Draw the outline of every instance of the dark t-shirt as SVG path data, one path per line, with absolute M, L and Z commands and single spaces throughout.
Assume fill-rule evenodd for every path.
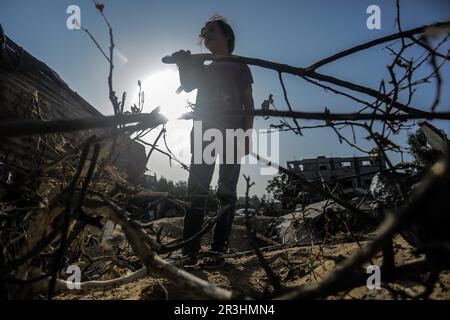
M 243 111 L 243 96 L 244 90 L 253 84 L 253 78 L 249 67 L 245 64 L 222 61 L 213 61 L 211 64 L 203 66 L 199 79 L 195 111 L 202 115 L 203 127 L 228 128 L 242 128 L 244 121 L 243 117 L 238 118 L 234 117 L 219 117 L 214 115 L 215 112 L 238 111 Z

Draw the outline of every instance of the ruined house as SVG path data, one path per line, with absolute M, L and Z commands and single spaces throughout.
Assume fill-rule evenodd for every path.
M 21 120 L 47 120 L 88 118 L 104 116 L 74 91 L 48 66 L 31 55 L 25 50 L 3 34 L 0 34 L 0 121 Z M 34 136 L 25 135 L 9 138 L 0 137 L 0 161 L 9 165 L 13 165 L 27 171 L 35 170 L 44 162 L 58 157 L 58 152 L 53 148 L 45 148 L 50 143 L 63 153 L 68 143 L 77 146 L 93 134 L 100 136 L 107 132 L 103 129 L 97 129 L 65 133 L 66 134 Z M 128 181 L 135 184 L 140 183 L 145 171 L 146 161 L 145 149 L 143 145 L 128 139 L 113 156 L 114 164 L 121 172 L 126 174 Z
M 342 190 L 351 190 L 360 189 L 365 190 L 369 189 L 373 177 L 378 171 L 386 168 L 386 163 L 384 159 L 380 157 L 347 157 L 345 158 L 320 156 L 314 159 L 306 159 L 291 161 L 287 161 L 288 168 L 303 176 L 308 180 L 327 184 L 332 187 L 338 182 Z M 311 201 L 319 201 L 319 195 L 314 194 L 312 190 L 303 190 L 298 180 L 290 178 L 289 183 L 292 189 L 292 196 L 298 196 L 307 192 Z

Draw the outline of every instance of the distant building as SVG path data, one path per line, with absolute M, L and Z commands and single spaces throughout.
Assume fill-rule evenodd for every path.
M 368 189 L 372 178 L 376 172 L 386 168 L 386 163 L 384 158 L 378 157 L 354 157 L 342 158 L 336 157 L 328 158 L 324 156 L 320 156 L 314 159 L 308 159 L 289 161 L 287 163 L 288 168 L 300 174 L 309 181 L 315 181 L 323 184 L 334 185 L 338 182 L 341 189 Z M 301 181 L 291 178 L 289 181 L 292 187 L 293 196 L 298 197 L 301 192 L 308 193 L 315 198 L 313 190 L 306 190 L 298 183 Z

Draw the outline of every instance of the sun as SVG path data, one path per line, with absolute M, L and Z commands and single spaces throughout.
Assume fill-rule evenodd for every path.
M 160 112 L 170 120 L 168 121 L 173 121 L 179 118 L 184 113 L 190 111 L 188 107 L 188 102 L 195 102 L 196 90 L 189 93 L 184 92 L 184 91 L 179 94 L 175 93 L 180 84 L 178 72 L 172 69 L 169 69 L 157 72 L 142 81 L 142 90 L 144 91 L 145 99 L 145 108 L 144 112 L 148 112 L 154 109 L 155 107 L 160 106 Z M 135 93 L 135 101 L 137 101 L 138 92 Z
M 175 93 L 180 84 L 178 71 L 171 69 L 166 69 L 152 74 L 141 82 L 142 89 L 145 99 L 143 112 L 148 113 L 159 106 L 161 112 L 168 120 L 166 126 L 166 140 L 167 144 L 176 157 L 181 161 L 188 163 L 190 159 L 190 133 L 192 126 L 192 121 L 178 119 L 182 114 L 191 111 L 188 107 L 188 102 L 195 103 L 196 94 L 196 90 L 187 93 L 183 91 L 179 94 Z M 143 139 L 149 143 L 153 143 L 157 135 L 159 130 L 155 130 L 148 135 Z M 139 91 L 137 90 L 133 100 L 137 105 Z M 158 145 L 164 149 L 164 142 L 159 140 Z

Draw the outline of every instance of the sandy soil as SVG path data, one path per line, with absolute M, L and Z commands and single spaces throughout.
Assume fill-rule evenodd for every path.
M 333 269 L 334 265 L 357 250 L 359 245 L 355 243 L 345 243 L 329 246 L 321 246 L 299 247 L 272 251 L 263 254 L 286 287 L 294 287 L 306 283 L 318 281 Z M 254 253 L 249 255 L 227 259 L 225 266 L 214 270 L 206 270 L 199 267 L 190 269 L 189 272 L 216 285 L 244 295 L 255 297 L 262 297 L 268 282 L 267 277 Z M 178 283 L 156 276 L 148 276 L 134 282 L 106 290 L 92 290 L 88 292 L 81 290 L 67 292 L 58 296 L 57 299 L 133 299 L 137 300 L 180 299 L 201 299 L 205 297 L 191 293 L 189 289 L 181 287 Z M 425 289 L 413 279 L 394 283 L 384 283 L 382 278 L 382 288 L 378 290 L 370 290 L 365 287 L 360 287 L 328 297 L 326 299 L 399 299 L 419 293 Z M 413 250 L 401 236 L 397 236 L 394 240 L 395 252 L 395 263 L 399 265 L 423 258 L 413 254 Z M 442 272 L 440 278 L 431 297 L 433 299 L 450 299 L 450 272 Z M 376 264 L 381 264 L 381 259 L 378 255 L 371 261 Z M 418 275 L 418 279 L 422 276 Z

